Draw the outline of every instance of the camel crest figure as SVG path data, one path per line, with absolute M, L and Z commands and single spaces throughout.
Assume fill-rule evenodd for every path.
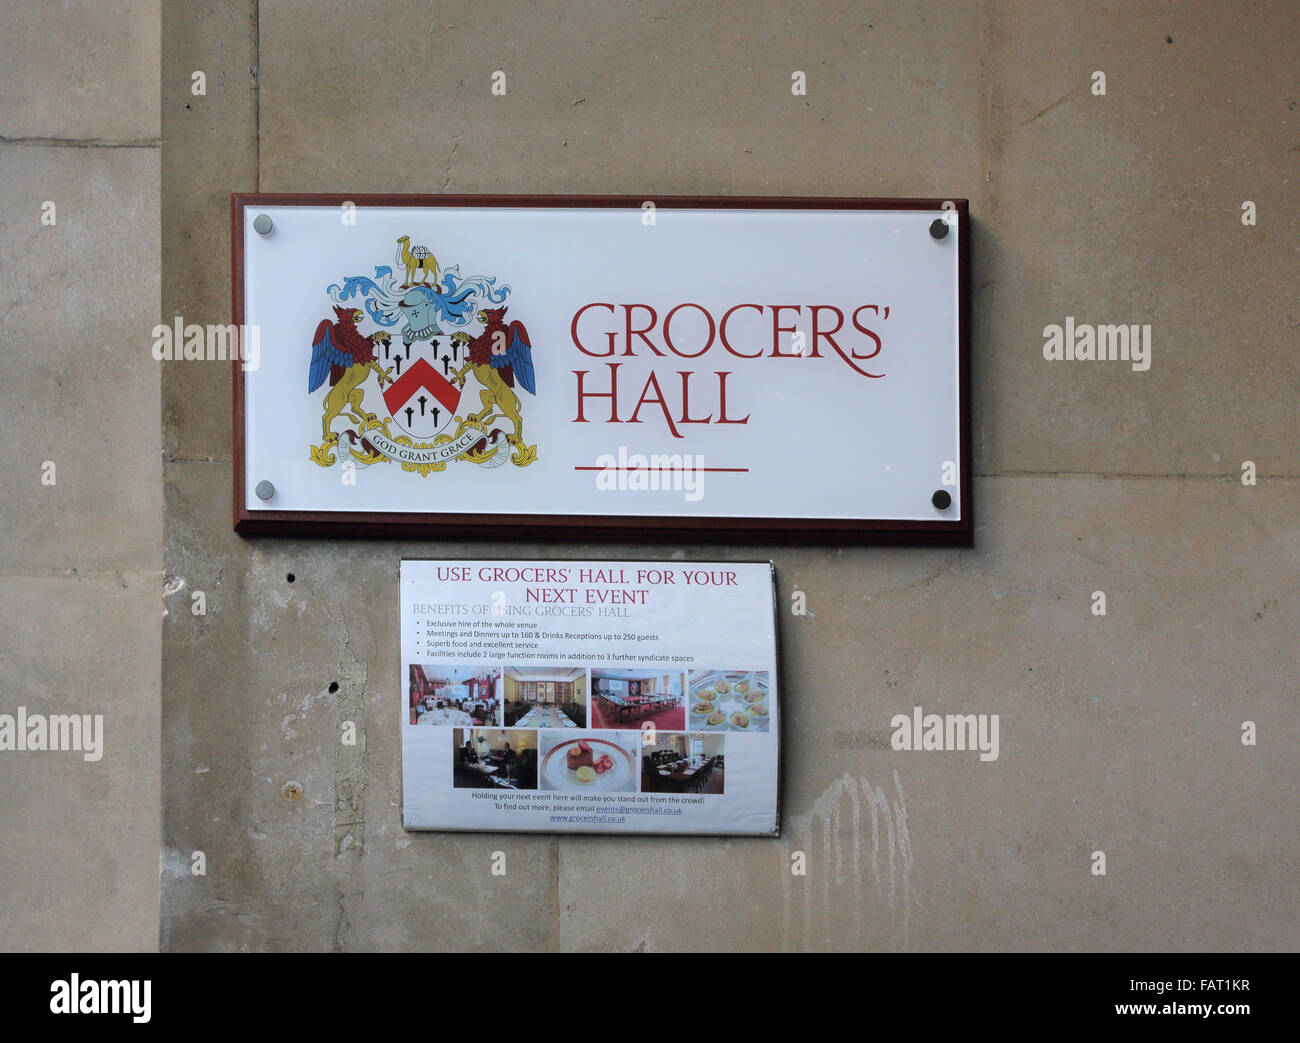
M 420 245 L 411 248 L 409 236 L 404 235 L 397 240 L 399 247 L 398 260 L 406 269 L 406 281 L 401 288 L 405 289 L 416 284 L 416 274 L 423 276 L 419 281 L 421 285 L 426 285 L 431 272 L 436 283 L 438 272 L 437 260 L 428 248 Z

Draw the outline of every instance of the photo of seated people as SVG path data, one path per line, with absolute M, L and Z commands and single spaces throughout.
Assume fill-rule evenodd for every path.
M 666 734 L 658 731 L 655 744 L 642 747 L 642 792 L 720 794 L 724 793 L 724 735 L 715 733 Z
M 536 732 L 523 730 L 477 729 L 454 729 L 453 786 L 462 788 L 535 790 L 537 786 L 538 753 Z
M 475 666 L 445 666 L 412 664 L 409 669 L 410 723 L 419 725 L 488 726 L 501 725 L 501 669 L 497 667 Z
M 633 724 L 640 727 L 650 722 L 658 730 L 683 730 L 686 726 L 684 693 L 686 689 L 685 674 L 647 668 L 631 669 L 610 669 L 598 668 L 592 670 L 592 726 L 598 728 L 613 728 Z
M 504 723 L 507 727 L 580 728 L 587 726 L 587 676 L 585 667 L 565 667 L 555 668 L 520 666 L 507 666 L 504 671 Z

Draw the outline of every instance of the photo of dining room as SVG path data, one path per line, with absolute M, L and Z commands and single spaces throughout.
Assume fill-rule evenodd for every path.
M 533 790 L 537 788 L 537 772 L 538 764 L 537 733 L 525 730 L 475 729 L 458 729 L 453 730 L 453 786 L 461 788 Z
M 504 724 L 508 727 L 581 728 L 587 725 L 587 675 L 585 667 L 557 667 L 505 666 L 504 671 Z
M 591 689 L 592 726 L 596 728 L 617 728 L 631 724 L 638 727 L 651 724 L 658 730 L 683 730 L 686 726 L 685 704 L 686 674 L 660 669 L 612 669 L 598 668 L 592 670 Z
M 502 672 L 499 667 L 454 665 L 411 664 L 409 668 L 409 723 L 421 725 L 488 726 L 501 725 L 501 704 Z
M 724 754 L 725 735 L 711 733 L 667 734 L 657 731 L 655 744 L 641 747 L 641 792 L 724 794 L 725 759 Z

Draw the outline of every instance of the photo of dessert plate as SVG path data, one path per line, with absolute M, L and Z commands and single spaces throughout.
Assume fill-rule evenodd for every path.
M 594 792 L 617 791 L 623 789 L 633 776 L 635 757 L 623 747 L 607 739 L 591 737 L 562 740 L 544 755 L 540 770 L 541 778 L 549 788 L 575 792 Z M 579 774 L 581 768 L 569 768 L 569 751 L 584 741 L 590 748 L 592 763 L 591 767 L 592 777 L 584 782 Z M 594 764 L 600 762 L 603 756 L 608 756 L 613 765 L 605 772 L 595 772 Z

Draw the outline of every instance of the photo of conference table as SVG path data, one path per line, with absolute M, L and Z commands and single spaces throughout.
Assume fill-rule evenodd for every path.
M 686 713 L 683 693 L 686 689 L 687 675 L 680 671 L 673 673 L 649 668 L 637 669 L 595 668 L 591 673 L 591 726 L 598 728 L 619 728 L 631 725 L 643 727 L 650 723 L 655 730 L 680 731 L 686 726 Z
M 656 714 L 662 710 L 675 706 L 679 701 L 676 697 L 659 695 L 633 696 L 601 693 L 599 697 L 602 704 L 611 709 L 619 720 Z
M 652 771 L 657 778 L 658 784 L 656 788 L 672 792 L 680 792 L 701 788 L 711 775 L 713 764 L 712 758 L 689 758 L 672 763 L 646 769 Z
M 523 717 L 514 722 L 513 727 L 518 728 L 573 728 L 578 726 L 569 717 L 557 708 L 535 706 Z
M 641 769 L 642 790 L 646 792 L 721 794 L 725 792 L 725 737 L 711 733 L 665 734 L 659 733 L 653 742 L 642 746 Z

